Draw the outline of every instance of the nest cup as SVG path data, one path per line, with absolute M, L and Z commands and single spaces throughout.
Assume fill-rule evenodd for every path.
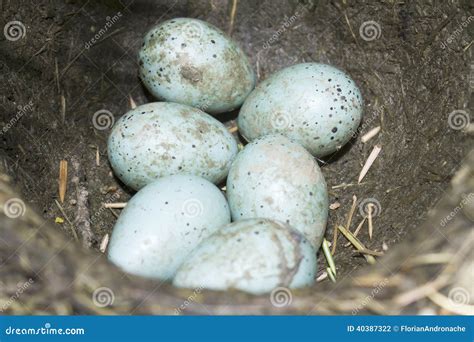
M 121 2 L 88 3 L 82 12 L 74 2 L 52 8 L 45 2 L 38 6 L 46 13 L 53 10 L 54 16 L 34 16 L 37 4 L 12 4 L 2 15 L 7 23 L 15 13 L 23 19 L 4 32 L 12 37 L 2 42 L 3 95 L 0 197 L 2 231 L 0 237 L 0 311 L 10 314 L 210 314 L 333 314 L 470 313 L 473 305 L 472 272 L 474 195 L 472 143 L 469 108 L 472 104 L 472 49 L 467 48 L 466 38 L 472 33 L 472 3 L 459 3 L 453 20 L 434 36 L 444 18 L 433 13 L 453 13 L 453 5 L 420 3 L 358 5 L 315 1 L 238 1 L 211 2 L 136 1 L 125 7 Z M 347 72 L 359 86 L 365 101 L 363 121 L 351 139 L 340 151 L 323 159 L 322 167 L 328 186 L 331 209 L 325 238 L 333 244 L 336 226 L 347 226 L 353 232 L 371 208 L 372 239 L 366 223 L 357 236 L 367 249 L 378 253 L 375 265 L 369 265 L 366 258 L 339 232 L 333 258 L 337 269 L 336 285 L 324 277 L 328 265 L 323 253 L 319 253 L 318 283 L 308 289 L 292 290 L 282 287 L 267 295 L 253 296 L 235 291 L 213 292 L 199 288 L 186 290 L 127 275 L 108 263 L 100 251 L 112 229 L 119 209 L 104 208 L 104 203 L 126 202 L 133 193 L 113 176 L 106 156 L 106 141 L 113 123 L 130 108 L 131 98 L 138 104 L 154 101 L 137 78 L 137 55 L 143 35 L 157 22 L 176 17 L 201 18 L 229 33 L 248 55 L 260 81 L 276 71 L 293 64 L 312 61 L 331 64 Z M 382 147 L 379 155 L 362 181 L 358 182 L 360 170 L 376 145 Z M 66 190 L 63 201 L 58 192 L 59 161 L 67 160 Z M 216 116 L 231 129 L 239 110 Z M 43 32 L 56 32 L 55 39 L 44 46 Z M 361 138 L 377 126 L 381 131 L 364 143 Z M 422 290 L 425 283 L 434 282 L 430 291 Z

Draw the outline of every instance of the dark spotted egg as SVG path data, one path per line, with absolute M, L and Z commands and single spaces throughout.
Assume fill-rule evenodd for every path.
M 122 116 L 114 126 L 108 140 L 108 156 L 112 167 L 116 175 L 128 186 L 136 190 L 161 177 L 178 174 L 189 174 L 202 177 L 216 184 L 224 180 L 238 149 L 236 141 L 223 124 L 211 116 L 196 108 L 174 103 L 157 102 L 139 106 Z
M 238 122 L 239 131 L 247 140 L 251 141 L 258 137 L 272 133 L 279 133 L 293 139 L 301 144 L 315 156 L 319 157 L 327 155 L 338 150 L 353 137 L 362 118 L 363 101 L 360 92 L 354 81 L 344 72 L 330 65 L 311 63 L 303 63 L 286 68 L 274 74 L 257 86 L 255 90 L 248 96 L 239 113 Z
M 210 113 L 215 114 L 232 110 L 240 106 L 251 91 L 255 85 L 255 75 L 248 59 L 240 47 L 219 29 L 208 23 L 197 19 L 185 18 L 176 18 L 162 23 L 151 29 L 146 35 L 139 53 L 140 76 L 144 84 L 153 95 L 160 99 L 189 105 Z

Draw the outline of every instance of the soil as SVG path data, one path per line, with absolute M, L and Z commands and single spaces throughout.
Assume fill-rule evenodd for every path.
M 260 81 L 277 70 L 296 63 L 314 61 L 332 64 L 347 71 L 360 86 L 365 100 L 364 119 L 358 135 L 338 153 L 320 162 L 330 190 L 330 203 L 340 202 L 340 207 L 331 212 L 326 237 L 331 242 L 336 224 L 345 224 L 354 194 L 358 200 L 351 227 L 353 231 L 362 218 L 358 205 L 367 199 L 376 199 L 380 206 L 374 221 L 374 235 L 371 241 L 364 227 L 359 238 L 370 249 L 382 251 L 383 244 L 389 249 L 417 228 L 444 193 L 450 179 L 473 144 L 473 139 L 463 130 L 453 129 L 448 118 L 452 111 L 472 108 L 473 72 L 472 67 L 473 3 L 465 0 L 454 6 L 446 2 L 434 3 L 429 1 L 364 3 L 337 1 L 239 1 L 232 26 L 230 18 L 232 1 L 60 1 L 2 1 L 2 28 L 12 21 L 21 21 L 25 36 L 15 41 L 2 38 L 0 45 L 1 90 L 0 121 L 2 125 L 0 158 L 25 198 L 59 229 L 71 234 L 71 229 L 67 222 L 55 223 L 56 218 L 65 218 L 55 202 L 58 198 L 59 161 L 69 160 L 69 182 L 63 209 L 68 219 L 74 221 L 78 208 L 73 178 L 77 176 L 88 192 L 88 209 L 92 219 L 93 247 L 97 250 L 104 234 L 111 232 L 116 218 L 112 210 L 104 210 L 103 202 L 126 202 L 133 193 L 114 177 L 107 159 L 106 142 L 110 129 L 99 129 L 94 126 L 94 114 L 101 110 L 109 111 L 116 120 L 130 108 L 130 95 L 137 104 L 153 101 L 138 79 L 137 51 L 147 30 L 160 21 L 176 17 L 198 17 L 230 32 L 249 56 Z M 345 240 L 340 238 L 335 256 L 339 276 L 349 275 L 366 261 L 351 248 L 344 248 Z M 356 181 L 363 165 L 376 143 L 383 150 L 360 185 Z M 371 21 L 375 22 L 375 39 L 364 39 L 359 29 Z M 366 144 L 362 143 L 360 136 L 377 126 L 381 126 L 381 132 Z M 230 125 L 236 116 L 235 112 L 218 117 Z M 80 170 L 73 170 L 73 161 L 79 162 Z M 320 255 L 320 266 L 326 263 Z M 101 159 L 96 163 L 96 151 Z

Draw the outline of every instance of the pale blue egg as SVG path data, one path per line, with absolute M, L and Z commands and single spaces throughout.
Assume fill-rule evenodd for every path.
M 253 92 L 247 98 L 240 111 L 238 119 L 238 126 L 240 132 L 249 142 L 261 136 L 274 133 L 282 134 L 299 142 L 315 156 L 321 157 L 337 151 L 355 135 L 362 117 L 363 105 L 362 96 L 355 82 L 344 72 L 329 65 L 313 63 L 304 63 L 288 67 L 274 74 L 257 86 Z
M 114 126 L 108 140 L 108 156 L 112 167 L 116 175 L 128 186 L 136 190 L 161 177 L 176 174 L 191 174 L 203 177 L 214 183 L 223 181 L 238 150 L 236 141 L 223 124 L 211 116 L 195 108 L 180 104 L 172 103 L 157 102 L 138 106 L 121 117 Z
M 191 253 L 178 270 L 173 281 L 174 286 L 190 288 L 203 288 L 215 290 L 223 290 L 236 289 L 255 294 L 260 294 L 271 291 L 278 287 L 277 291 L 284 289 L 287 296 L 292 296 L 288 289 L 310 286 L 314 283 L 317 266 L 316 252 L 302 234 L 282 223 L 265 219 L 249 219 L 232 223 L 222 228 L 206 239 Z M 271 301 L 278 301 L 275 296 Z
M 320 246 L 325 231 L 328 214 L 328 197 L 326 183 L 321 170 L 311 154 L 300 145 L 280 135 L 269 135 L 258 139 L 249 144 L 238 154 L 231 167 L 227 180 L 226 192 L 232 216 L 234 221 L 250 218 L 266 218 L 282 221 L 304 234 L 317 250 Z
M 197 19 L 187 18 L 176 18 L 162 23 L 151 29 L 146 35 L 139 53 L 140 76 L 144 84 L 151 93 L 159 99 L 185 104 L 199 108 L 207 112 L 215 114 L 233 110 L 241 105 L 255 85 L 255 74 L 248 59 L 240 47 L 219 29 L 208 23 Z
M 201 241 L 215 232 L 220 228 L 230 222 L 230 213 L 225 197 L 215 185 L 200 177 L 183 175 L 177 175 L 162 178 L 146 186 L 134 195 L 128 203 L 115 224 L 109 245 L 108 256 L 111 261 L 128 273 L 153 278 L 166 279 L 171 278 L 186 257 Z

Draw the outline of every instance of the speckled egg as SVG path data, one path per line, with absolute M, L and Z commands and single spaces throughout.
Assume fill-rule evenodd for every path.
M 272 291 L 275 287 L 297 288 L 311 285 L 314 281 L 317 262 L 315 252 L 310 243 L 298 232 L 281 223 L 264 219 L 249 219 L 230 224 L 221 229 L 205 240 L 193 251 L 179 269 L 173 281 L 174 285 L 179 287 L 196 288 L 204 288 L 218 290 L 236 289 L 255 294 L 259 294 Z
M 204 179 L 196 176 L 182 175 L 168 176 L 147 185 L 132 197 L 116 222 L 109 245 L 108 256 L 111 261 L 128 273 L 153 278 L 166 279 L 172 277 L 187 255 L 203 240 L 230 222 L 230 215 L 228 205 L 224 196 L 216 186 Z
M 196 108 L 174 103 L 157 102 L 139 106 L 122 116 L 114 126 L 108 140 L 108 154 L 111 165 L 116 175 L 128 186 L 136 190 L 161 177 L 176 174 L 191 174 L 200 176 L 214 183 L 218 183 L 226 178 L 230 165 L 238 150 L 236 141 L 221 122 Z
M 346 73 L 329 65 L 313 63 L 303 63 L 286 68 L 274 74 L 260 84 L 256 88 L 249 96 L 242 107 L 238 119 L 239 132 L 249 141 L 261 136 L 273 133 L 280 133 L 299 142 L 315 156 L 322 157 L 338 150 L 351 139 L 360 123 L 362 115 L 363 102 L 361 94 L 356 84 Z
M 326 225 L 328 213 L 328 199 L 326 183 L 319 167 L 312 155 L 300 145 L 280 135 L 270 135 L 258 139 L 248 145 L 238 155 L 232 165 L 227 180 L 227 196 L 233 221 L 250 218 L 266 218 L 278 220 L 286 223 L 299 231 L 318 249 L 322 241 Z
M 146 35 L 139 53 L 140 76 L 144 84 L 153 95 L 160 99 L 189 105 L 214 114 L 230 111 L 240 106 L 254 87 L 256 78 L 248 59 L 240 47 L 219 29 L 206 22 L 197 19 L 185 18 L 176 18 L 162 23 L 151 29 Z

